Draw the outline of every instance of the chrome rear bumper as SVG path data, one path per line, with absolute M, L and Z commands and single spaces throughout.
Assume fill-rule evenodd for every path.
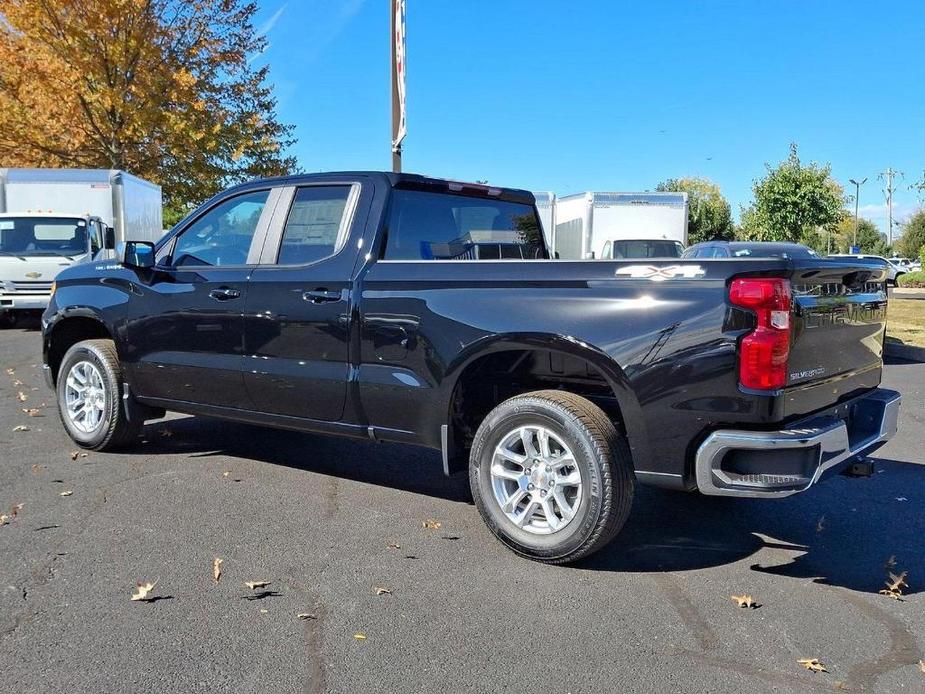
M 708 495 L 771 498 L 785 497 L 805 490 L 817 482 L 826 471 L 872 451 L 894 436 L 897 430 L 901 395 L 896 391 L 878 389 L 850 404 L 848 416 L 843 419 L 830 416 L 818 416 L 797 423 L 791 428 L 778 431 L 719 430 L 710 434 L 697 451 L 695 463 L 696 480 L 699 491 Z

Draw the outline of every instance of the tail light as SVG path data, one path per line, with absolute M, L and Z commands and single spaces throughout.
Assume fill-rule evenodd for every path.
M 729 291 L 729 300 L 733 305 L 753 311 L 757 317 L 756 329 L 741 339 L 739 359 L 739 380 L 743 387 L 762 390 L 774 390 L 782 388 L 786 384 L 791 332 L 791 293 L 789 280 L 777 278 L 739 278 L 732 281 Z

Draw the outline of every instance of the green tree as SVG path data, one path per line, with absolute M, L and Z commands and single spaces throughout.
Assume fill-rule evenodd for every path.
M 742 212 L 742 223 L 738 233 L 744 240 L 800 242 L 817 248 L 824 244 L 825 232 L 834 230 L 835 226 L 846 214 L 843 208 L 845 201 L 843 189 L 831 176 L 829 165 L 821 166 L 815 163 L 805 165 L 800 161 L 796 144 L 791 144 L 789 157 L 774 168 L 767 164 L 767 175 L 753 184 L 754 203 Z
M 914 258 L 918 256 L 920 250 L 925 244 L 925 208 L 915 213 L 903 227 L 903 235 L 896 241 L 894 246 L 899 255 L 903 257 Z
M 658 184 L 656 190 L 662 192 L 686 192 L 688 196 L 688 239 L 690 244 L 712 240 L 731 240 L 734 236 L 734 227 L 732 222 L 730 205 L 722 195 L 719 186 L 707 179 L 694 177 L 684 177 L 677 179 L 669 179 Z
M 266 67 L 253 68 L 251 59 L 265 48 L 266 40 L 253 26 L 257 2 L 238 0 L 2 0 L 0 14 L 0 159 L 4 166 L 92 167 L 125 169 L 161 184 L 170 215 L 196 204 L 234 182 L 292 171 L 296 161 L 282 153 L 292 142 L 292 127 L 278 122 Z
M 882 250 L 886 244 L 877 226 L 868 219 L 860 218 L 858 222 L 857 235 L 857 244 L 860 248 L 860 252 L 870 254 L 880 254 L 875 251 Z M 833 252 L 847 253 L 854 244 L 855 234 L 855 221 L 853 215 L 845 217 L 837 223 L 833 236 Z

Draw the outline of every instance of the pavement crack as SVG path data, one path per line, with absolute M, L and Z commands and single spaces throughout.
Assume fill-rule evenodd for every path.
M 306 694 L 322 694 L 327 691 L 324 659 L 322 650 L 323 646 L 323 625 L 325 617 L 325 609 L 319 598 L 316 597 L 313 608 L 314 619 L 304 620 L 304 627 L 303 631 L 308 659 L 308 669 L 305 690 Z
M 673 576 L 669 574 L 657 574 L 652 577 L 656 584 L 695 639 L 702 650 L 707 651 L 715 649 L 720 642 L 715 631 L 704 618 L 687 594 L 679 581 Z
M 881 624 L 887 631 L 890 647 L 881 656 L 861 663 L 852 667 L 846 681 L 860 690 L 874 691 L 877 679 L 887 673 L 905 666 L 917 664 L 922 658 L 915 636 L 899 618 L 873 603 L 870 598 L 839 589 L 835 589 L 842 593 L 845 598 L 868 618 Z

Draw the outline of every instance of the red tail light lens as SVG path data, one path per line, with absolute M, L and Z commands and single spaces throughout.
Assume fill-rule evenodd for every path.
M 786 384 L 790 342 L 790 314 L 792 302 L 789 280 L 777 278 L 739 278 L 732 281 L 729 291 L 729 299 L 732 304 L 753 311 L 757 317 L 757 327 L 740 341 L 739 378 L 741 385 L 747 388 L 763 390 L 778 390 Z

